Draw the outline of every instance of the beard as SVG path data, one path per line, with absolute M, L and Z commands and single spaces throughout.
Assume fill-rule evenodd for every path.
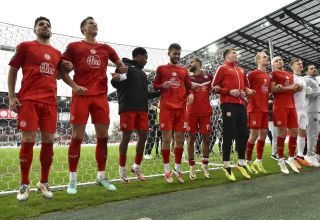
M 171 58 L 170 56 L 170 59 L 171 63 L 176 64 L 178 64 L 180 60 L 180 58 Z
M 190 72 L 194 73 L 197 69 L 197 68 L 193 66 L 192 65 L 189 69 Z
M 43 32 L 39 33 L 38 37 L 39 35 L 39 38 L 46 40 L 50 39 L 51 35 L 51 32 Z

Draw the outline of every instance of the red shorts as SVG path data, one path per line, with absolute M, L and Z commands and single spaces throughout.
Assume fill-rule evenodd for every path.
M 36 131 L 39 126 L 40 131 L 48 132 L 51 133 L 55 133 L 56 129 L 58 112 L 57 111 L 57 106 L 30 100 L 26 100 L 24 101 L 20 101 L 22 105 L 22 106 L 19 107 L 18 120 L 18 129 L 22 130 L 23 131 Z
M 187 115 L 188 127 L 187 131 L 191 133 L 195 133 L 198 131 L 202 134 L 208 134 L 211 132 L 211 128 L 210 123 L 211 125 L 210 119 L 210 115 Z
M 248 112 L 248 128 L 253 129 L 268 129 L 268 112 Z
M 298 121 L 297 114 L 295 109 L 277 109 L 273 111 L 273 122 L 275 127 L 290 128 L 298 128 Z
M 72 98 L 70 110 L 70 120 L 71 124 L 76 124 L 80 125 L 87 124 L 87 121 L 90 113 L 92 120 L 92 124 L 104 124 L 109 125 L 110 121 L 109 116 L 109 106 L 106 94 L 100 94 L 102 95 L 82 96 L 78 96 L 74 95 Z
M 186 116 L 185 109 L 179 109 L 173 110 L 164 108 L 160 108 L 159 120 L 160 124 L 160 130 L 166 131 L 185 132 L 187 128 Z
M 146 131 L 149 129 L 148 126 L 148 113 L 146 112 L 138 112 L 130 111 L 128 112 L 124 112 L 120 113 L 120 129 L 123 131 L 144 130 Z

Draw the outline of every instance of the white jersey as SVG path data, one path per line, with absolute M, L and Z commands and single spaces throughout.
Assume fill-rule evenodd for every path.
M 303 87 L 302 91 L 294 93 L 294 97 L 295 105 L 297 113 L 302 112 L 307 112 L 306 103 L 306 82 L 303 76 L 298 75 L 294 74 L 294 83 L 297 84 L 301 85 Z

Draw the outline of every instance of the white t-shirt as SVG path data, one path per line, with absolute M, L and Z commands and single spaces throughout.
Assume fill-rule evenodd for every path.
M 300 112 L 306 112 L 307 108 L 306 110 L 306 82 L 303 76 L 298 75 L 294 74 L 294 82 L 295 84 L 299 84 L 303 87 L 302 91 L 294 93 L 294 97 L 295 105 L 297 113 Z

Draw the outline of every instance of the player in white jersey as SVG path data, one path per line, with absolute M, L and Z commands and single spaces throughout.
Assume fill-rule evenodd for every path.
M 295 106 L 298 118 L 298 125 L 299 125 L 297 141 L 297 148 L 298 152 L 297 153 L 296 160 L 301 164 L 305 166 L 310 166 L 310 164 L 304 160 L 304 155 L 303 153 L 305 146 L 306 130 L 308 122 L 306 103 L 306 88 L 307 90 L 305 78 L 302 75 L 303 66 L 302 61 L 298 58 L 293 58 L 290 63 L 290 66 L 294 74 L 294 82 L 295 84 L 299 84 L 302 88 L 302 90 L 298 92 L 295 92 L 294 95 Z M 299 163 L 295 163 L 298 169 L 301 168 L 298 164 Z
M 307 155 L 303 158 L 314 167 L 319 167 L 320 165 L 315 155 L 317 142 L 320 130 L 320 122 L 319 124 L 320 118 L 320 84 L 316 77 L 317 73 L 315 65 L 309 64 L 306 68 L 306 74 L 305 78 L 307 87 L 306 97 L 307 109 L 308 120 L 307 131 Z

